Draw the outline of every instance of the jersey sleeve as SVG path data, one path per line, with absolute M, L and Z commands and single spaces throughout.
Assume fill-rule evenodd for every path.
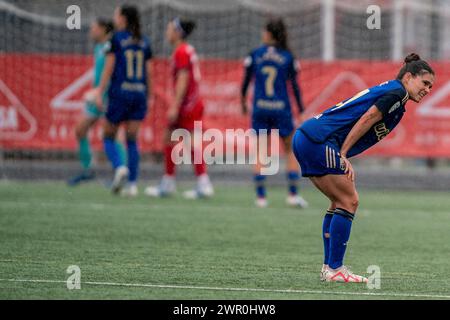
M 288 76 L 291 83 L 295 99 L 296 102 L 300 113 L 304 113 L 304 107 L 301 92 L 300 87 L 297 80 L 297 76 L 300 69 L 300 65 L 298 60 L 292 58 L 291 62 L 289 63 L 288 70 Z
M 293 77 L 297 76 L 297 75 L 300 71 L 300 63 L 297 59 L 293 58 L 292 58 L 291 62 L 290 62 L 288 71 L 289 73 L 289 77 Z
M 186 50 L 178 50 L 175 55 L 175 68 L 178 70 L 185 69 L 189 68 L 190 64 L 190 56 Z
M 384 118 L 390 111 L 393 106 L 398 103 L 401 104 L 404 94 L 398 90 L 393 90 L 395 91 L 388 92 L 382 96 L 374 103 L 375 105 L 382 114 Z
M 146 43 L 146 45 L 144 51 L 144 59 L 145 61 L 149 60 L 153 58 L 153 53 L 151 48 L 151 44 L 148 40 Z
M 250 53 L 245 57 L 243 65 L 245 69 L 253 69 L 254 62 L 253 55 L 254 54 Z
M 244 60 L 243 67 L 244 65 L 244 77 L 243 82 L 241 88 L 241 95 L 244 96 L 246 95 L 247 91 L 253 75 L 254 66 L 253 55 L 251 52 Z

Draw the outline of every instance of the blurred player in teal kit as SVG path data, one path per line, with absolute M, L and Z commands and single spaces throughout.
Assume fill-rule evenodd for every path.
M 134 196 L 138 195 L 137 183 L 140 156 L 137 143 L 139 128 L 147 113 L 147 105 L 151 90 L 151 62 L 152 54 L 149 40 L 141 34 L 140 16 L 136 7 L 124 5 L 116 8 L 114 15 L 115 32 L 110 40 L 103 74 L 96 95 L 97 106 L 102 105 L 102 94 L 109 84 L 108 93 L 108 104 L 105 116 L 104 135 L 104 144 L 105 152 L 114 170 L 114 177 L 112 185 L 112 193 L 128 196 Z M 121 124 L 124 124 L 126 131 L 127 153 L 127 166 L 121 157 L 115 141 L 118 129 Z
M 363 283 L 367 282 L 367 278 L 354 274 L 344 265 L 343 261 L 349 238 L 353 219 L 359 204 L 359 200 L 354 181 L 354 171 L 348 158 L 358 155 L 379 142 L 393 130 L 401 120 L 406 110 L 405 106 L 408 100 L 419 102 L 430 92 L 435 79 L 434 72 L 427 62 L 423 60 L 416 54 L 410 54 L 405 59 L 404 63 L 395 80 L 386 81 L 376 86 L 363 90 L 352 97 L 339 103 L 320 114 L 304 122 L 296 131 L 293 142 L 293 149 L 302 169 L 302 175 L 309 178 L 313 183 L 331 202 L 323 221 L 322 236 L 324 244 L 324 260 L 320 277 L 322 281 L 335 282 L 350 282 Z
M 304 111 L 301 95 L 300 88 L 297 82 L 297 76 L 299 69 L 299 63 L 295 59 L 288 46 L 286 26 L 281 19 L 274 19 L 267 23 L 262 34 L 263 45 L 252 51 L 245 61 L 245 75 L 242 87 L 241 100 L 243 113 L 247 114 L 247 105 L 246 96 L 248 87 L 251 81 L 254 80 L 254 88 L 252 118 L 252 128 L 256 130 L 258 137 L 262 134 L 259 130 L 265 129 L 269 135 L 272 129 L 279 129 L 279 133 L 284 145 L 287 158 L 287 164 L 288 196 L 286 201 L 289 206 L 306 207 L 308 203 L 298 194 L 299 167 L 291 148 L 294 125 L 287 85 L 289 82 L 292 87 L 296 103 L 300 114 Z M 258 154 L 256 165 L 254 169 L 254 179 L 256 186 L 257 198 L 255 204 L 259 207 L 266 207 L 268 203 L 266 197 L 265 176 L 261 174 L 261 160 Z
M 79 146 L 79 158 L 81 163 L 82 169 L 81 173 L 72 178 L 68 182 L 69 185 L 74 186 L 82 182 L 91 180 L 96 176 L 91 167 L 92 163 L 92 155 L 89 141 L 87 136 L 89 131 L 104 115 L 103 111 L 95 105 L 93 90 L 89 90 L 85 96 L 86 103 L 83 117 L 76 126 L 76 135 Z M 105 50 L 113 30 L 113 22 L 105 19 L 99 18 L 91 24 L 90 33 L 90 38 L 95 42 L 94 53 L 94 72 L 93 87 L 95 88 L 99 85 L 105 62 L 105 58 L 106 54 Z M 118 143 L 117 147 L 124 162 L 125 160 L 125 152 L 122 145 Z M 107 90 L 104 91 L 102 104 L 105 105 L 107 102 Z

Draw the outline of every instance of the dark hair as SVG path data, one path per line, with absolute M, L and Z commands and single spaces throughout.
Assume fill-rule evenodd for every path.
M 134 39 L 140 40 L 142 36 L 141 34 L 140 15 L 138 9 L 134 6 L 132 6 L 124 5 L 120 7 L 120 11 L 122 15 L 126 18 L 127 22 L 127 28 L 126 28 L 132 35 Z
M 196 24 L 193 20 L 181 19 L 179 21 L 181 29 L 182 27 L 183 33 L 182 38 L 185 39 L 192 33 L 196 26 Z
M 99 26 L 103 28 L 105 32 L 105 34 L 108 34 L 112 32 L 114 28 L 113 22 L 110 20 L 103 18 L 97 18 L 96 22 Z
M 422 75 L 426 73 L 429 73 L 433 75 L 435 74 L 434 71 L 426 61 L 421 59 L 419 55 L 415 53 L 410 53 L 412 54 L 407 55 L 404 60 L 404 64 L 400 70 L 397 76 L 397 80 L 401 80 L 406 73 L 408 72 L 412 74 L 413 76 Z
M 272 36 L 273 38 L 276 42 L 278 47 L 282 49 L 290 51 L 288 43 L 288 39 L 286 27 L 283 20 L 280 18 L 275 18 L 269 20 L 266 25 L 265 28 Z

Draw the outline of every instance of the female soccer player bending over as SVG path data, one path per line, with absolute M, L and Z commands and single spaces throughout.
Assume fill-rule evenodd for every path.
M 254 88 L 252 118 L 252 128 L 256 131 L 259 147 L 259 137 L 263 134 L 260 130 L 266 130 L 267 134 L 271 134 L 271 129 L 278 129 L 287 155 L 286 167 L 288 184 L 288 196 L 286 200 L 288 205 L 304 208 L 308 204 L 298 193 L 299 168 L 291 149 L 294 127 L 287 83 L 291 84 L 300 115 L 303 111 L 303 105 L 300 92 L 300 88 L 297 82 L 298 64 L 288 46 L 287 32 L 284 22 L 280 19 L 274 19 L 267 23 L 262 33 L 262 39 L 263 45 L 252 51 L 250 55 L 245 59 L 245 75 L 242 87 L 241 100 L 243 114 L 247 113 L 246 93 L 251 80 L 254 79 Z M 265 183 L 265 176 L 261 174 L 261 160 L 258 151 L 257 162 L 254 168 L 254 181 L 256 185 L 257 198 L 255 204 L 259 207 L 267 207 Z
M 184 129 L 192 133 L 194 129 L 194 121 L 202 121 L 204 105 L 199 93 L 199 89 L 200 73 L 198 63 L 198 58 L 195 49 L 186 40 L 195 28 L 195 24 L 193 21 L 176 18 L 167 24 L 166 37 L 168 41 L 174 49 L 172 57 L 172 72 L 174 91 L 174 98 L 168 110 L 167 116 L 169 124 L 165 134 L 165 173 L 158 187 L 148 186 L 145 191 L 148 196 L 157 197 L 169 196 L 176 191 L 175 176 L 175 164 L 172 158 L 172 151 L 175 145 L 170 139 L 173 131 L 177 129 Z M 208 175 L 206 166 L 201 149 L 194 145 L 194 141 L 192 141 L 191 157 L 197 179 L 197 184 L 195 190 L 189 190 L 184 193 L 184 198 L 195 199 L 209 197 L 213 195 L 214 191 Z M 198 164 L 193 160 L 199 159 Z M 193 155 L 198 152 L 197 157 Z
M 107 55 L 103 75 L 97 93 L 97 105 L 100 106 L 102 99 L 101 94 L 109 84 L 108 95 L 109 104 L 106 113 L 106 119 L 104 127 L 104 145 L 105 151 L 115 171 L 112 187 L 112 191 L 116 194 L 123 190 L 122 195 L 136 196 L 138 191 L 136 183 L 138 174 L 139 154 L 137 143 L 137 139 L 139 127 L 147 112 L 147 100 L 150 95 L 151 55 L 149 40 L 141 35 L 139 13 L 135 7 L 129 6 L 117 7 L 114 13 L 114 22 L 116 30 L 110 42 L 110 47 Z M 126 132 L 128 167 L 124 163 L 120 156 L 115 141 L 118 129 L 121 123 L 125 124 Z M 128 185 L 126 189 L 122 189 L 128 178 Z
M 365 277 L 354 274 L 342 264 L 350 233 L 352 222 L 358 206 L 358 196 L 354 182 L 355 174 L 351 164 L 348 159 L 361 153 L 379 142 L 395 128 L 404 115 L 406 102 L 410 100 L 418 102 L 429 93 L 433 85 L 435 78 L 433 70 L 426 61 L 420 59 L 418 55 L 413 53 L 407 56 L 395 80 L 386 81 L 378 85 L 360 92 L 351 98 L 339 103 L 327 110 L 303 123 L 296 131 L 293 142 L 294 153 L 302 169 L 302 175 L 310 178 L 313 183 L 330 201 L 330 205 L 324 218 L 323 223 L 324 261 L 321 274 L 321 280 L 331 282 L 368 282 Z

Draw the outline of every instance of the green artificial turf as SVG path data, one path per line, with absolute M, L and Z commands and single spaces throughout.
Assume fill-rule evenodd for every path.
M 323 283 L 318 280 L 323 258 L 321 230 L 322 218 L 329 203 L 317 190 L 309 188 L 302 192 L 311 205 L 306 210 L 288 208 L 284 203 L 285 190 L 281 188 L 268 188 L 270 208 L 259 209 L 254 206 L 253 186 L 217 185 L 215 198 L 199 201 L 184 200 L 180 194 L 172 198 L 151 199 L 141 195 L 135 199 L 114 198 L 101 184 L 93 183 L 74 188 L 55 182 L 0 182 L 0 299 L 427 299 L 450 298 L 450 280 L 448 276 L 448 261 L 450 249 L 450 197 L 447 193 L 402 191 L 388 192 L 360 190 L 360 208 L 354 221 L 345 263 L 356 273 L 365 274 L 368 265 L 378 265 L 381 271 L 381 290 L 371 290 L 360 284 Z M 81 268 L 81 290 L 68 290 L 66 284 L 69 275 L 66 271 L 72 264 Z

